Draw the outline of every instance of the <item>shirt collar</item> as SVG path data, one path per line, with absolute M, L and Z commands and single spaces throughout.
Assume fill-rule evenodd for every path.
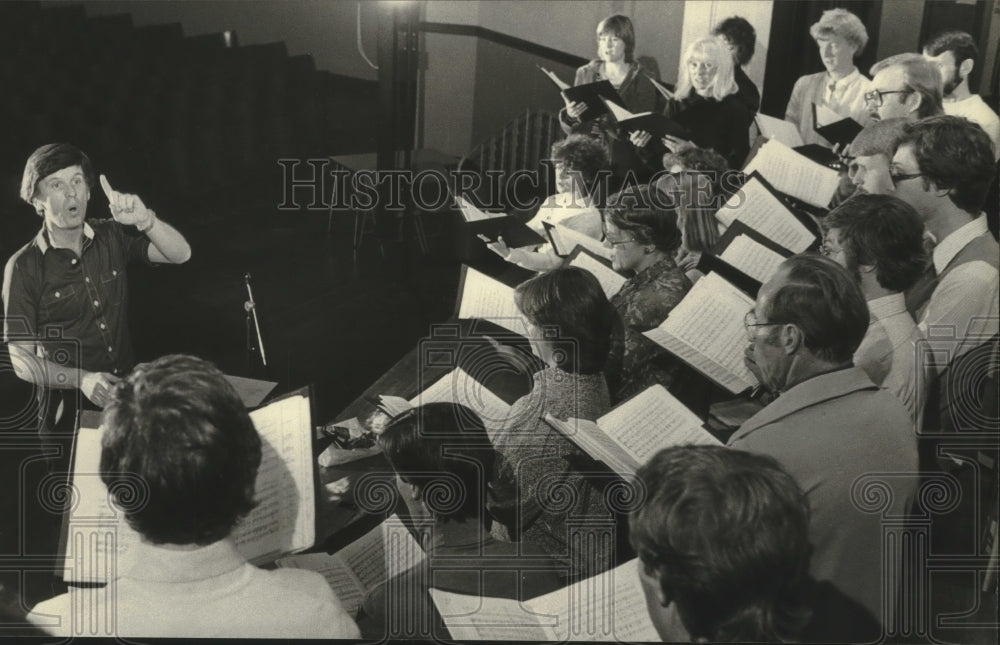
M 856 66 L 851 73 L 837 81 L 834 81 L 828 71 L 826 77 L 828 81 L 827 86 L 828 88 L 831 83 L 838 88 L 848 85 L 854 82 L 860 74 L 860 72 Z
M 237 550 L 233 541 L 227 538 L 206 546 L 190 550 L 179 550 L 169 549 L 142 541 L 135 545 L 133 565 L 126 574 L 128 578 L 152 582 L 189 582 L 217 576 L 236 570 L 246 564 L 246 560 Z
M 53 248 L 48 241 L 47 231 L 44 224 L 36 236 L 35 241 L 38 247 L 43 254 L 46 253 L 49 248 Z M 83 234 L 86 239 L 92 241 L 94 237 L 94 231 L 87 222 L 84 222 L 83 229 Z
M 904 294 L 900 293 L 891 294 L 867 301 L 868 308 L 873 322 L 884 319 L 897 314 L 906 312 L 905 299 Z
M 936 273 L 940 275 L 960 251 L 966 247 L 971 241 L 980 236 L 988 233 L 988 229 L 985 214 L 982 214 L 975 219 L 962 226 L 938 242 L 933 252 L 933 262 Z

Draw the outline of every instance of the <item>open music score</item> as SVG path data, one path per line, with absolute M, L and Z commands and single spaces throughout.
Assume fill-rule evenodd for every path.
M 761 283 L 767 282 L 775 273 L 785 257 L 755 241 L 747 235 L 737 235 L 719 257 L 724 261 Z
M 487 640 L 576 641 L 656 642 L 660 639 L 650 618 L 638 574 L 638 560 L 631 560 L 591 578 L 522 603 L 517 600 L 463 595 L 432 588 L 430 594 L 452 637 L 458 641 Z
M 300 554 L 279 559 L 275 562 L 279 567 L 304 569 L 317 572 L 324 576 L 333 591 L 350 615 L 355 616 L 368 593 L 390 578 L 419 565 L 427 556 L 398 517 L 394 514 L 370 532 L 333 554 L 321 553 Z
M 697 369 L 718 384 L 734 394 L 754 386 L 756 380 L 744 363 L 744 353 L 747 343 L 743 322 L 745 314 L 754 306 L 754 301 L 726 280 L 714 273 L 710 273 L 700 279 L 660 326 L 643 334 Z
M 490 321 L 516 334 L 527 335 L 528 329 L 516 306 L 514 298 L 514 289 L 474 269 L 463 265 L 459 293 L 459 303 L 457 309 L 457 317 L 463 319 L 477 318 Z
M 804 252 L 816 241 L 816 237 L 782 202 L 761 178 L 760 174 L 748 172 L 748 178 L 740 190 L 733 194 L 717 212 L 715 217 L 728 228 L 734 221 L 740 221 L 774 242 L 794 253 Z
M 572 441 L 593 458 L 602 462 L 621 475 L 635 474 L 639 467 L 660 450 L 667 447 L 688 444 L 719 445 L 719 441 L 703 429 L 701 420 L 682 404 L 661 385 L 655 385 L 634 396 L 595 421 L 571 418 L 563 421 L 546 414 L 545 421 Z
M 819 164 L 796 152 L 789 146 L 776 139 L 769 139 L 761 145 L 757 153 L 744 168 L 744 173 L 749 175 L 756 171 L 777 190 L 808 204 L 821 208 L 827 208 L 839 185 L 839 175 L 837 171 L 829 167 Z

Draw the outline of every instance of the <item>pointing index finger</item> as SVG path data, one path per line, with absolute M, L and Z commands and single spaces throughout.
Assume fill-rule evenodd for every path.
M 113 201 L 116 191 L 113 190 L 105 175 L 101 174 L 99 177 L 100 184 L 109 201 Z

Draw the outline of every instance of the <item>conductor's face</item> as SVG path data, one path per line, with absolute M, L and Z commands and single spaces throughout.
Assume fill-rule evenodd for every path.
M 90 195 L 86 177 L 80 165 L 74 165 L 55 172 L 38 181 L 35 198 L 31 201 L 36 210 L 44 219 L 47 227 L 68 230 L 80 228 L 83 224 Z

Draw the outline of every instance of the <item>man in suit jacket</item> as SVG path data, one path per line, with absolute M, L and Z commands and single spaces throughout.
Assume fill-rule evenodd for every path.
M 885 607 L 895 600 L 900 562 L 888 559 L 898 557 L 884 547 L 885 518 L 905 516 L 916 492 L 918 459 L 914 427 L 901 403 L 889 392 L 879 389 L 860 368 L 852 367 L 852 356 L 867 331 L 869 316 L 864 297 L 847 270 L 828 258 L 810 255 L 794 257 L 783 263 L 776 275 L 761 288 L 754 308 L 745 319 L 749 343 L 746 353 L 747 364 L 770 390 L 781 393 L 774 401 L 744 423 L 730 438 L 729 446 L 774 457 L 791 473 L 809 498 L 811 513 L 809 534 L 814 549 L 809 573 L 819 582 L 828 582 L 865 608 L 884 625 Z

